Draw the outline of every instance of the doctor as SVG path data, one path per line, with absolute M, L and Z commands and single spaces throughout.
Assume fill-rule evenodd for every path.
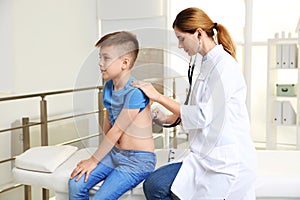
M 180 118 L 183 129 L 188 130 L 190 153 L 179 163 L 174 163 L 163 166 L 152 173 L 145 181 L 143 186 L 146 198 L 150 200 L 158 199 L 207 200 L 247 200 L 255 200 L 254 186 L 256 162 L 256 153 L 251 139 L 248 115 L 245 103 L 246 97 L 246 87 L 242 72 L 236 60 L 236 47 L 226 28 L 222 25 L 213 22 L 205 12 L 197 8 L 187 8 L 179 13 L 173 23 L 173 28 L 179 43 L 179 48 L 183 48 L 186 53 L 190 56 L 201 54 L 203 58 L 199 74 L 192 88 L 187 105 L 183 105 L 159 93 L 151 84 L 136 80 L 132 85 L 141 89 L 152 100 L 161 104 L 174 114 L 168 116 L 158 109 L 153 111 L 154 119 L 157 123 L 166 124 L 172 124 Z M 194 65 L 190 64 L 189 75 L 190 80 Z

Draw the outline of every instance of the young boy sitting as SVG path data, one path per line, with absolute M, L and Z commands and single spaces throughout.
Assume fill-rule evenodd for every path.
M 135 35 L 129 32 L 122 31 L 108 34 L 104 36 L 94 45 L 100 49 L 100 62 L 99 64 L 102 77 L 107 81 L 104 87 L 103 96 L 103 103 L 106 110 L 106 115 L 103 130 L 105 137 L 95 152 L 89 159 L 80 161 L 71 174 L 69 182 L 69 194 L 70 200 L 77 199 L 89 200 L 89 190 L 103 179 L 104 181 L 100 188 L 95 195 L 93 199 L 106 200 L 112 200 L 117 199 L 126 192 L 140 183 L 154 170 L 156 162 L 156 157 L 154 153 L 154 143 L 152 135 L 152 121 L 150 115 L 150 109 L 149 98 L 139 89 L 133 87 L 129 84 L 135 79 L 131 76 L 131 70 L 137 57 L 139 49 L 139 45 Z

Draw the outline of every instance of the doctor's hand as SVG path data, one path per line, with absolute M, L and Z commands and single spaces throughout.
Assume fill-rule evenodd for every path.
M 86 174 L 84 181 L 85 182 L 87 182 L 88 179 L 90 174 L 96 167 L 98 163 L 98 162 L 92 155 L 92 157 L 86 160 L 83 160 L 78 163 L 76 168 L 72 171 L 70 178 L 72 179 L 77 175 L 79 176 L 76 179 L 76 181 L 80 180 L 81 177 L 85 174 Z
M 169 117 L 162 111 L 158 108 L 154 108 L 151 112 L 151 116 L 154 122 L 158 124 L 166 124 L 167 121 L 167 117 Z
M 144 82 L 139 80 L 134 80 L 131 84 L 131 86 L 136 87 L 142 90 L 145 94 L 147 96 L 153 101 L 158 101 L 162 94 L 161 94 L 155 89 L 151 83 Z

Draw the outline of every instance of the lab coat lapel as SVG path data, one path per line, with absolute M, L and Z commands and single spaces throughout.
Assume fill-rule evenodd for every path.
M 195 82 L 191 96 L 190 103 L 190 105 L 196 105 L 198 100 L 197 101 L 197 97 L 201 96 L 204 92 L 208 81 L 208 76 L 211 72 L 213 70 L 214 66 L 211 62 L 206 60 L 207 61 L 202 62 L 201 69 L 200 68 L 200 73 L 197 78 Z M 198 99 L 201 100 L 201 99 L 202 98 Z

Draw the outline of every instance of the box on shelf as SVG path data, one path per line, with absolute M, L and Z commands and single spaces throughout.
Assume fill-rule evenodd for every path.
M 297 96 L 296 89 L 296 85 L 294 84 L 276 84 L 276 95 L 278 96 L 293 97 Z
M 279 68 L 297 68 L 297 59 L 298 49 L 296 44 L 277 44 L 276 47 L 276 67 Z
M 282 123 L 285 125 L 292 125 L 296 124 L 296 113 L 293 108 L 290 102 L 291 101 L 283 101 L 282 104 Z
M 282 123 L 282 102 L 280 101 L 274 101 L 274 111 L 273 115 L 272 120 L 274 124 L 281 125 Z
M 290 101 L 274 101 L 274 108 L 273 112 L 272 121 L 274 124 L 281 125 L 295 125 L 296 123 L 296 113 Z

